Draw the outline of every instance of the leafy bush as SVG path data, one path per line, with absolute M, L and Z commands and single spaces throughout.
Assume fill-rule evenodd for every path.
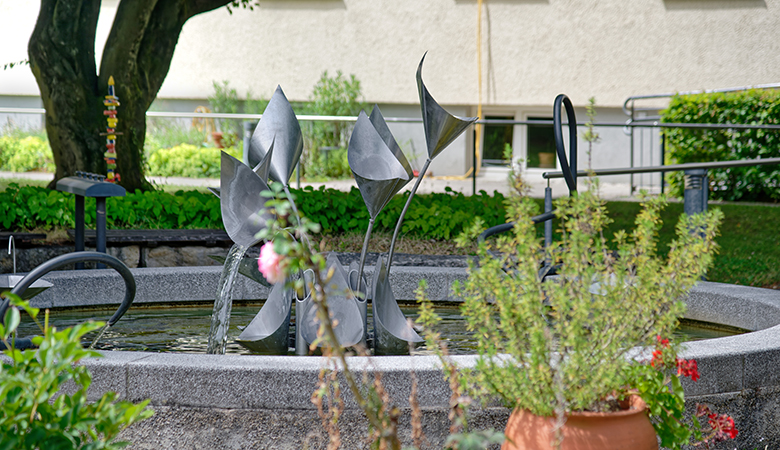
M 181 144 L 174 147 L 160 149 L 151 154 L 148 159 L 148 175 L 169 177 L 173 176 L 195 178 L 220 178 L 220 149 L 213 147 L 199 147 L 188 144 Z M 242 149 L 233 147 L 224 149 L 228 153 L 237 158 L 242 159 Z
M 780 134 L 777 130 L 697 129 L 672 128 L 666 131 L 667 163 L 677 163 L 764 158 L 780 156 Z M 709 123 L 756 124 L 780 124 L 780 92 L 768 90 L 751 90 L 739 92 L 690 95 L 673 97 L 668 108 L 662 112 L 663 122 L 672 123 Z M 780 167 L 775 165 L 709 170 L 710 198 L 732 201 L 744 200 L 751 201 L 780 201 Z M 684 189 L 682 172 L 676 172 L 669 175 L 673 194 L 681 196 Z
M 338 150 L 332 150 L 328 160 L 334 163 L 326 165 L 321 150 L 324 146 L 334 149 L 346 149 L 353 124 L 346 122 L 333 121 L 327 122 L 318 121 L 302 123 L 302 129 L 306 144 L 302 159 L 302 163 L 307 175 L 315 176 L 340 177 L 351 173 L 346 162 L 346 157 L 342 159 L 334 157 Z M 346 78 L 340 70 L 333 78 L 325 70 L 313 89 L 309 102 L 305 107 L 305 113 L 313 115 L 355 116 L 366 106 L 358 99 L 362 96 L 360 82 L 353 74 Z
M 16 172 L 40 171 L 53 172 L 55 169 L 52 152 L 46 139 L 38 136 L 30 136 L 22 137 L 14 134 L 8 135 L 0 136 L 0 169 L 7 171 Z
M 44 335 L 33 338 L 33 343 L 40 348 L 27 350 L 6 350 L 0 373 L 0 411 L 0 437 L 0 449 L 79 449 L 90 450 L 123 448 L 127 443 L 115 442 L 119 433 L 133 423 L 150 417 L 154 412 L 146 409 L 149 400 L 136 404 L 126 401 L 116 401 L 117 393 L 107 392 L 97 402 L 87 402 L 87 392 L 92 380 L 88 369 L 78 362 L 90 357 L 102 357 L 100 353 L 82 348 L 81 340 L 84 335 L 101 327 L 103 323 L 86 323 L 59 331 L 45 323 L 42 329 Z M 22 308 L 35 320 L 39 311 L 12 295 L 12 305 L 7 311 L 4 325 L 0 325 L 0 335 L 7 348 L 12 334 L 20 321 L 20 313 L 17 307 Z M 71 394 L 62 393 L 61 389 L 67 382 L 75 385 L 75 392 Z
M 214 89 L 214 94 L 208 97 L 212 112 L 217 113 L 224 113 L 235 114 L 239 112 L 239 103 L 237 91 L 229 86 L 228 80 L 223 80 L 222 82 L 212 81 Z M 223 140 L 226 147 L 234 146 L 243 134 L 241 121 L 232 119 L 215 119 L 218 130 L 223 133 Z

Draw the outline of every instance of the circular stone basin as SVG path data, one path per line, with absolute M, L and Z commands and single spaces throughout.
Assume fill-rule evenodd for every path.
M 320 357 L 191 354 L 107 351 L 104 358 L 85 361 L 94 378 L 88 396 L 94 400 L 108 390 L 116 391 L 123 398 L 135 401 L 150 399 L 156 415 L 126 430 L 121 437 L 135 443 L 134 448 L 252 448 L 299 449 L 315 435 L 323 440 L 321 423 L 311 399 L 324 359 Z M 680 357 L 696 359 L 701 377 L 696 383 L 684 378 L 683 387 L 693 409 L 695 402 L 708 403 L 719 413 L 732 415 L 740 432 L 735 441 L 729 441 L 729 448 L 780 448 L 780 423 L 776 415 L 780 402 L 780 291 L 707 282 L 700 282 L 688 297 L 688 319 L 721 324 L 752 331 L 741 335 L 685 343 Z M 448 433 L 449 385 L 443 378 L 436 356 L 351 357 L 352 369 L 380 372 L 388 394 L 403 413 L 398 424 L 402 436 L 410 436 L 410 372 L 414 370 L 418 383 L 417 391 L 427 438 L 434 447 L 441 447 Z M 137 303 L 208 301 L 214 299 L 221 267 L 132 269 L 138 286 Z M 108 270 L 49 273 L 45 278 L 55 286 L 31 300 L 35 307 L 81 307 L 120 303 L 124 291 L 121 277 Z M 453 281 L 466 279 L 465 268 L 394 267 L 390 279 L 397 298 L 412 298 L 420 279 L 428 281 L 428 296 L 434 301 L 454 302 L 450 287 Z M 343 448 L 365 448 L 366 421 L 347 393 L 341 423 Z M 476 429 L 503 429 L 511 410 L 500 407 L 471 408 L 469 423 Z M 234 290 L 234 298 L 264 299 L 268 290 L 240 277 Z M 473 355 L 454 355 L 451 359 L 464 368 L 476 363 Z

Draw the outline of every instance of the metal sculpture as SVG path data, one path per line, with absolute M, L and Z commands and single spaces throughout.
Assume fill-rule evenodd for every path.
M 339 345 L 347 347 L 367 342 L 367 301 L 370 297 L 374 304 L 375 354 L 399 354 L 408 352 L 408 342 L 422 342 L 421 338 L 408 324 L 395 299 L 389 280 L 394 248 L 406 211 L 432 159 L 440 153 L 477 118 L 461 118 L 450 115 L 431 96 L 421 79 L 424 55 L 416 72 L 427 145 L 428 157 L 398 220 L 386 259 L 379 257 L 370 293 L 362 293 L 366 285 L 363 273 L 368 245 L 376 217 L 387 204 L 412 178 L 411 167 L 392 135 L 379 109 L 375 106 L 370 116 L 360 113 L 351 137 L 348 150 L 349 163 L 370 216 L 359 263 L 351 265 L 346 273 L 335 254 L 328 255 L 325 269 L 332 274 L 329 285 L 324 288 Z M 254 237 L 265 225 L 267 218 L 260 215 L 266 201 L 258 193 L 268 189 L 268 179 L 281 183 L 299 221 L 300 217 L 289 190 L 289 180 L 302 152 L 303 140 L 297 119 L 281 88 L 277 87 L 245 150 L 245 165 L 224 153 L 220 190 L 212 190 L 220 197 L 225 229 L 235 244 L 226 259 L 215 305 L 209 341 L 209 353 L 224 353 L 231 301 L 230 292 L 244 254 L 248 248 L 259 241 Z M 311 344 L 316 342 L 319 324 L 316 307 L 308 290 L 301 299 L 287 283 L 279 283 L 273 287 L 265 304 L 236 341 L 258 353 L 287 353 L 291 306 L 295 299 L 296 313 L 295 354 L 307 354 Z M 300 274 L 309 286 L 312 280 L 312 274 Z
M 374 344 L 375 354 L 402 354 L 408 352 L 408 343 L 423 341 L 408 324 L 395 299 L 389 279 L 395 245 L 406 213 L 413 197 L 433 158 L 439 154 L 475 121 L 476 117 L 461 118 L 450 114 L 440 106 L 430 94 L 422 80 L 422 68 L 425 57 L 424 55 L 418 67 L 416 75 L 427 147 L 428 157 L 409 195 L 395 228 L 386 260 L 382 256 L 378 259 L 372 283 L 372 295 L 375 329 Z
M 349 164 L 369 213 L 369 221 L 361 253 L 359 265 L 351 265 L 349 275 L 350 286 L 356 291 L 361 292 L 365 283 L 362 275 L 370 237 L 376 217 L 392 198 L 396 194 L 412 180 L 412 168 L 391 133 L 378 107 L 374 106 L 370 116 L 361 111 L 349 142 L 348 153 Z M 392 295 L 388 296 L 386 290 L 380 290 L 381 298 L 372 294 L 374 325 L 374 347 L 381 353 L 387 349 L 386 345 L 376 345 L 380 342 L 389 342 L 400 338 L 408 348 L 407 341 L 418 342 L 423 340 L 407 324 L 405 318 Z M 366 306 L 367 298 L 357 300 L 364 320 L 367 315 Z

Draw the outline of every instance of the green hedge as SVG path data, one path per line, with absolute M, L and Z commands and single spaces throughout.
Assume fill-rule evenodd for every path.
M 123 197 L 107 199 L 107 227 L 114 229 L 131 229 L 222 228 L 220 200 L 212 194 L 195 191 L 179 191 L 174 194 L 158 191 L 138 192 Z M 449 239 L 457 235 L 479 215 L 489 226 L 504 222 L 504 196 L 499 193 L 490 196 L 484 192 L 470 197 L 449 190 L 445 193 L 417 195 L 409 207 L 402 231 L 406 234 L 435 239 Z M 24 231 L 35 229 L 73 228 L 75 200 L 72 195 L 40 187 L 11 185 L 0 194 L 0 226 L 3 230 Z M 301 190 L 291 189 L 301 212 L 322 226 L 324 235 L 365 231 L 368 221 L 368 214 L 359 191 L 355 187 L 348 192 L 322 188 L 316 190 L 308 187 Z M 393 231 L 408 194 L 396 196 L 379 216 L 375 225 L 376 230 Z M 86 199 L 86 226 L 93 226 L 95 221 L 94 199 Z
M 780 130 L 679 129 L 681 128 L 666 129 L 667 163 L 681 163 L 764 158 L 780 156 Z M 780 124 L 780 91 L 770 90 L 750 90 L 739 92 L 674 96 L 667 109 L 662 112 L 662 121 L 668 123 L 722 123 L 745 124 Z M 713 170 L 709 171 L 711 198 L 732 201 L 780 201 L 780 165 L 767 165 Z M 683 191 L 682 172 L 676 172 L 669 175 L 673 194 L 681 196 Z

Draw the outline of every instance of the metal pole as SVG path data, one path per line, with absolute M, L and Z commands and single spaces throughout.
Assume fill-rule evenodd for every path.
M 106 253 L 106 197 L 96 197 L 96 251 L 100 253 Z M 96 268 L 101 269 L 107 268 L 103 263 L 96 264 Z
M 634 127 L 630 127 L 630 167 L 633 168 L 634 166 Z M 630 176 L 630 195 L 634 195 L 634 177 L 633 172 Z M 631 112 L 630 116 L 632 123 L 634 119 L 634 102 L 632 102 L 631 108 Z
M 245 164 L 248 164 L 248 152 L 251 140 L 253 129 L 253 122 L 247 120 L 243 122 L 244 135 L 243 140 L 243 160 Z
M 685 215 L 693 215 L 702 213 L 707 211 L 707 197 L 708 186 L 706 169 L 690 169 L 685 171 L 684 208 Z
M 548 185 L 545 189 L 544 206 L 544 210 L 546 214 L 552 211 L 552 190 L 549 184 L 549 179 L 548 181 Z M 552 220 L 546 220 L 544 227 L 544 231 L 545 235 L 544 242 L 545 248 L 549 248 L 552 242 Z
M 477 145 L 475 141 L 475 147 L 473 152 L 472 153 L 472 195 L 476 195 L 476 186 L 477 158 L 476 153 Z
M 80 195 L 75 195 L 75 251 L 77 252 L 84 251 L 85 241 L 85 198 Z M 78 271 L 84 269 L 84 261 L 75 263 L 75 267 Z
M 660 156 L 660 164 L 661 166 L 665 165 L 665 130 L 661 128 Z M 661 194 L 665 193 L 665 172 L 661 171 Z

